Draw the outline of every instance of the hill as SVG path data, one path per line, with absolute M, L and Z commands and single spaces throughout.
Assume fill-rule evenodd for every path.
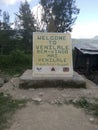
M 72 39 L 72 43 L 73 47 L 77 44 L 88 44 L 86 43 L 98 44 L 98 39 L 97 38 L 94 38 L 90 39 Z
M 98 35 L 94 37 L 94 39 L 98 39 Z

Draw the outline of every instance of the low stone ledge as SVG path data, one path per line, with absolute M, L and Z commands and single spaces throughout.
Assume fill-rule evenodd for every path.
M 86 88 L 86 82 L 83 77 L 78 74 L 75 72 L 74 73 L 73 77 L 33 77 L 32 74 L 32 70 L 26 70 L 20 78 L 20 80 L 19 87 L 22 88 L 26 89 L 29 88 L 42 88 L 47 87 L 45 88 L 50 87 L 54 87 L 58 88 L 56 87 L 69 88 Z

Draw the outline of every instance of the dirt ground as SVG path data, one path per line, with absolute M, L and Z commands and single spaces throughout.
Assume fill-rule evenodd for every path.
M 54 105 L 50 105 L 46 103 L 40 105 L 36 105 L 31 103 L 28 103 L 26 107 L 21 110 L 17 111 L 18 112 L 14 115 L 12 124 L 10 128 L 7 130 L 98 130 L 98 125 L 93 124 L 89 122 L 89 117 L 86 116 L 80 109 L 76 109 L 76 108 L 70 105 L 64 105 L 60 106 Z
M 94 98 L 98 98 L 98 86 L 96 85 L 92 82 L 86 79 L 87 87 L 87 89 L 79 88 L 81 89 L 71 89 L 49 88 L 30 89 L 26 90 L 22 89 L 19 89 L 19 79 L 17 76 L 16 78 L 12 78 L 9 82 L 3 85 L 4 86 L 0 88 L 0 92 L 4 92 L 6 96 L 6 94 L 8 94 L 12 95 L 13 98 L 18 99 L 30 99 L 26 106 L 20 110 L 18 110 L 12 118 L 11 125 L 9 129 L 6 130 L 73 130 L 98 130 L 98 124 L 97 124 L 93 121 L 96 119 L 90 115 L 85 114 L 85 113 L 82 109 L 76 108 L 72 105 L 65 104 L 70 100 L 76 100 L 82 97 L 86 97 L 90 100 L 93 100 Z

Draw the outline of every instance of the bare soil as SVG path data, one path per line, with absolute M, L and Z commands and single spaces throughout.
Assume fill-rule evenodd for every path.
M 27 99 L 29 100 L 26 106 L 20 110 L 18 110 L 12 119 L 10 128 L 6 130 L 73 130 L 98 130 L 98 124 L 95 123 L 95 119 L 90 115 L 85 114 L 85 113 L 82 109 L 76 108 L 72 105 L 65 104 L 70 100 L 74 100 L 84 97 L 88 98 L 90 100 L 94 100 L 92 99 L 98 98 L 98 86 L 96 85 L 92 82 L 86 79 L 87 89 L 80 88 L 78 89 L 74 89 L 50 88 L 26 89 L 28 90 L 20 89 L 19 88 L 19 79 L 17 76 L 16 78 L 12 78 L 9 82 L 4 84 L 3 87 L 0 88 L 0 92 L 4 92 L 6 96 L 6 94 L 10 94 L 13 98 L 18 99 Z M 92 117 L 94 120 L 90 120 Z

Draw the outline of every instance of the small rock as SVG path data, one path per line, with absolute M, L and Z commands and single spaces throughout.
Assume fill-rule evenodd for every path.
M 13 79 L 11 79 L 10 82 L 13 83 Z
M 77 103 L 78 99 L 73 99 L 72 103 L 73 101 L 73 103 Z
M 4 97 L 8 97 L 8 95 L 6 94 L 4 94 Z
M 93 119 L 92 117 L 88 119 L 92 122 L 94 121 L 94 118 Z
M 41 92 L 40 91 L 39 96 L 43 96 L 44 94 L 45 93 Z
M 40 98 L 32 98 L 33 101 L 37 102 L 41 102 L 43 100 Z
M 13 87 L 17 87 L 16 86 L 14 83 L 14 82 L 12 78 L 10 82 Z
M 61 99 L 61 97 L 57 97 L 57 99 Z
M 56 104 L 59 102 L 55 99 L 54 102 Z
M 32 88 L 29 88 L 29 91 L 34 91 L 36 89 Z
M 56 103 L 53 101 L 51 101 L 50 104 L 53 105 Z
M 61 105 L 64 103 L 62 101 L 57 101 L 59 102 L 56 104 Z
M 26 98 L 25 94 L 23 97 L 22 95 L 22 99 L 26 99 Z
M 62 97 L 65 98 L 68 96 L 66 94 L 62 94 Z

